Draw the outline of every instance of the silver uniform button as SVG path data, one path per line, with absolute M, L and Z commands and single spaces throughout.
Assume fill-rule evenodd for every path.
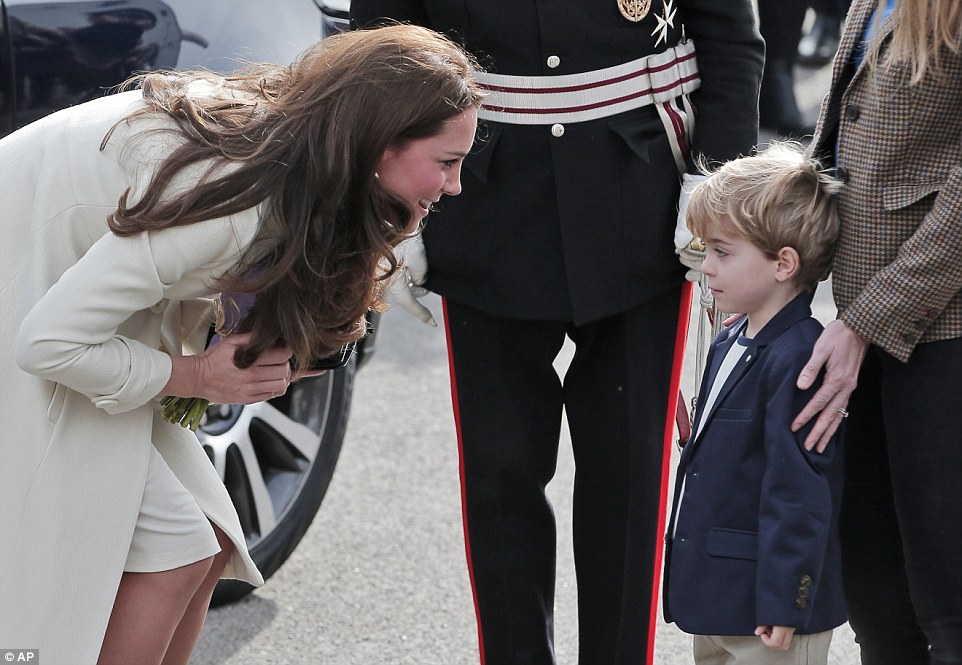
M 565 126 L 559 123 L 551 126 L 551 132 L 554 137 L 559 137 L 563 136 L 565 132 Z
M 547 64 L 549 68 L 557 68 L 560 64 L 560 56 L 552 55 L 547 58 Z

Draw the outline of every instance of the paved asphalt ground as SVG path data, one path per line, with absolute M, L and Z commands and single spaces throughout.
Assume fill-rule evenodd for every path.
M 260 589 L 234 605 L 212 610 L 192 662 L 196 665 L 396 665 L 478 665 L 477 634 L 464 559 L 455 435 L 452 419 L 443 330 L 427 328 L 397 308 L 383 318 L 378 354 L 357 378 L 351 418 L 340 462 L 324 504 L 301 544 L 281 570 Z M 561 665 L 577 663 L 576 594 L 570 535 L 570 491 L 573 472 L 569 441 L 565 432 L 557 476 L 549 488 L 559 522 L 559 559 L 556 611 L 557 661 Z M 655 665 L 690 664 L 690 638 L 670 625 L 658 625 Z M 804 114 L 814 122 L 819 101 L 829 85 L 829 68 L 797 71 L 797 87 Z M 855 665 L 859 659 L 847 625 L 835 632 L 829 665 Z M 826 322 L 835 315 L 828 289 L 821 289 L 816 299 L 817 316 Z M 685 396 L 693 392 L 693 361 L 686 361 Z M 426 302 L 441 321 L 440 300 L 430 295 Z M 557 362 L 563 372 L 571 352 L 567 347 Z

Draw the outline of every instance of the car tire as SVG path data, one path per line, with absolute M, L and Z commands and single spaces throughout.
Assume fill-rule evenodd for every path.
M 198 436 L 221 477 L 237 510 L 251 556 L 266 580 L 276 572 L 291 554 L 309 527 L 325 496 L 337 463 L 346 429 L 357 361 L 353 358 L 346 367 L 315 377 L 302 379 L 292 384 L 286 394 L 267 402 L 245 406 L 233 405 L 212 405 L 198 431 Z M 211 606 L 235 602 L 255 588 L 239 580 L 221 580 L 214 591 Z

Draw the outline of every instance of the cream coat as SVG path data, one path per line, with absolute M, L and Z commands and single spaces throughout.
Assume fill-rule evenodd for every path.
M 117 120 L 144 104 L 136 90 L 72 108 L 42 119 L 0 141 L 0 307 L 3 344 L 0 348 L 0 608 L 0 646 L 38 649 L 46 665 L 92 665 L 97 659 L 142 498 L 150 446 L 155 446 L 207 516 L 231 537 L 237 549 L 224 575 L 259 584 L 263 581 L 248 554 L 237 516 L 224 487 L 193 433 L 160 419 L 155 398 L 169 378 L 172 363 L 160 344 L 175 353 L 195 352 L 208 323 L 213 279 L 232 267 L 258 231 L 257 210 L 183 227 L 122 238 L 110 233 L 105 221 L 128 186 L 135 195 L 143 189 L 154 166 L 177 139 L 171 132 L 141 132 L 146 126 L 161 127 L 159 119 L 121 124 L 103 152 L 99 143 Z

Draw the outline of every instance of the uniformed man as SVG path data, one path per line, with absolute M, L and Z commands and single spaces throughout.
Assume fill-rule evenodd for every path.
M 482 664 L 553 664 L 553 611 L 555 580 L 555 520 L 544 488 L 555 472 L 563 408 L 567 415 L 576 467 L 573 528 L 579 611 L 579 662 L 585 665 L 637 664 L 651 661 L 669 456 L 665 431 L 677 397 L 669 394 L 677 329 L 686 329 L 687 307 L 681 307 L 685 270 L 673 250 L 682 171 L 695 172 L 695 157 L 721 161 L 751 152 L 757 137 L 757 99 L 764 49 L 749 0 L 352 0 L 353 26 L 369 26 L 386 17 L 445 31 L 479 58 L 479 79 L 491 93 L 479 115 L 486 127 L 474 151 L 464 161 L 462 196 L 442 201 L 426 225 L 427 287 L 443 296 L 462 475 L 468 563 L 478 616 Z M 562 380 L 552 365 L 567 335 L 575 343 L 574 357 Z M 418 237 L 406 246 L 409 264 L 415 265 Z M 691 237 L 681 230 L 678 245 L 683 248 Z

